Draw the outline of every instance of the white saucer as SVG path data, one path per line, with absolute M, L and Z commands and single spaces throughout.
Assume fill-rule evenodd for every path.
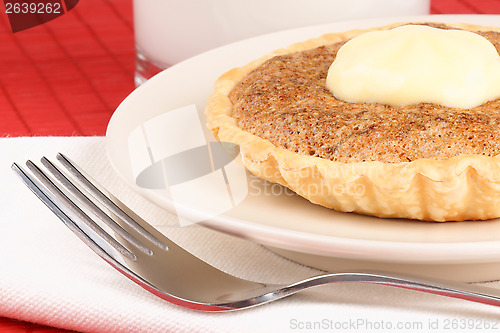
M 348 270 L 370 268 L 419 273 L 432 276 L 446 276 L 455 280 L 478 281 L 500 279 L 500 220 L 451 223 L 431 223 L 403 220 L 391 220 L 337 212 L 316 206 L 280 187 L 249 176 L 249 194 L 242 203 L 231 210 L 203 222 L 205 226 L 254 241 L 273 249 L 278 253 L 306 265 L 327 270 Z M 210 51 L 178 64 L 160 73 L 130 94 L 117 109 L 109 124 L 107 132 L 107 148 L 110 161 L 116 171 L 134 190 L 166 210 L 172 210 L 172 200 L 161 191 L 147 189 L 137 186 L 133 176 L 128 147 L 129 134 L 142 123 L 170 110 L 193 104 L 202 115 L 206 99 L 212 90 L 214 81 L 225 71 L 244 64 L 275 49 L 325 33 L 377 26 L 395 22 L 421 21 L 458 22 L 496 26 L 500 24 L 500 15 L 440 15 L 436 16 L 402 17 L 341 22 L 280 32 L 239 42 Z

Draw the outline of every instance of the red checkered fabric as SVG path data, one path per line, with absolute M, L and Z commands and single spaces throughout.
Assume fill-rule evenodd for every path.
M 31 136 L 76 135 L 81 136 L 104 135 L 108 120 L 117 106 L 134 88 L 133 74 L 134 70 L 133 22 L 131 0 L 81 0 L 77 6 L 66 14 L 45 24 L 20 32 L 12 33 L 7 17 L 1 5 L 0 22 L 0 136 Z M 500 0 L 431 0 L 431 14 L 500 14 Z M 17 321 L 7 318 L 0 318 L 0 332 L 33 333 L 64 332 L 55 328 Z
M 2 52 L 0 58 L 0 136 L 57 135 L 103 135 L 110 117 L 117 106 L 133 89 L 134 53 L 132 6 L 130 0 L 86 0 L 80 2 L 75 8 L 59 18 L 31 29 L 15 33 L 11 31 L 7 15 L 0 15 L 0 43 Z

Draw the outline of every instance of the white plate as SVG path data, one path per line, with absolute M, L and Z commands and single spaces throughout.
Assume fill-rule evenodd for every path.
M 301 198 L 291 195 L 282 188 L 251 178 L 250 195 L 240 204 L 231 210 L 203 223 L 209 227 L 258 242 L 300 262 L 324 269 L 351 269 L 359 266 L 382 267 L 397 265 L 396 270 L 409 271 L 440 267 L 432 272 L 442 273 L 442 267 L 453 267 L 455 273 L 472 267 L 477 274 L 463 274 L 457 279 L 476 280 L 500 278 L 500 220 L 479 222 L 437 223 L 382 219 L 352 214 L 344 214 L 313 205 Z M 131 131 L 144 122 L 170 110 L 193 104 L 203 113 L 207 97 L 211 93 L 214 81 L 226 70 L 242 65 L 275 49 L 325 33 L 378 26 L 394 22 L 422 21 L 459 22 L 496 26 L 500 26 L 500 15 L 441 15 L 437 16 L 402 17 L 342 22 L 285 31 L 250 39 L 213 50 L 190 59 L 163 71 L 130 94 L 117 109 L 109 124 L 107 132 L 107 147 L 110 160 L 117 173 L 135 190 L 161 207 L 172 210 L 171 199 L 160 191 L 144 189 L 136 185 L 131 168 L 128 146 L 128 138 Z M 492 272 L 486 274 L 485 267 L 492 268 L 491 264 L 495 264 L 496 276 L 491 276 Z

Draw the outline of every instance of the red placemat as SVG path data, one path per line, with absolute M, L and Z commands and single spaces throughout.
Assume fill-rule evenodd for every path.
M 133 89 L 134 53 L 132 7 L 130 0 L 83 0 L 73 9 L 61 17 L 47 23 L 28 30 L 12 33 L 6 14 L 2 13 L 0 23 L 0 43 L 2 50 L 0 61 L 0 136 L 55 135 L 103 135 L 108 121 L 115 108 Z
M 0 43 L 1 47 L 0 64 L 0 136 L 67 135 L 104 135 L 108 120 L 117 106 L 134 88 L 133 78 L 134 58 L 132 5 L 131 0 L 81 0 L 75 8 L 64 15 L 48 23 L 22 32 L 12 33 L 4 8 L 0 4 Z M 431 0 L 431 14 L 500 14 L 500 0 Z M 66 332 L 53 328 L 6 318 L 0 318 L 0 332 L 13 332 L 17 333 L 32 332 Z
M 64 330 L 42 325 L 20 321 L 15 320 L 7 318 L 0 318 L 0 332 L 5 333 L 65 333 L 69 333 L 74 331 Z
M 500 0 L 431 0 L 431 14 L 500 14 Z

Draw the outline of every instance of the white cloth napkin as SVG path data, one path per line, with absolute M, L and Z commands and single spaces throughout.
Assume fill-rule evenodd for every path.
M 395 331 L 402 332 L 473 331 L 484 332 L 500 330 L 500 308 L 390 287 L 350 283 L 318 287 L 267 305 L 247 310 L 228 313 L 202 313 L 184 309 L 166 302 L 145 291 L 109 266 L 79 240 L 27 189 L 10 169 L 13 161 L 24 163 L 28 158 L 37 161 L 43 155 L 53 158 L 58 151 L 65 153 L 123 201 L 178 243 L 216 266 L 239 276 L 265 282 L 285 282 L 313 275 L 316 271 L 282 258 L 262 246 L 199 226 L 175 227 L 174 217 L 131 191 L 114 173 L 105 156 L 105 139 L 101 137 L 49 137 L 45 138 L 0 138 L 1 164 L 0 179 L 0 316 L 7 317 L 86 332 L 253 332 L 342 331 L 346 332 Z M 487 285 L 500 287 L 499 283 L 494 282 Z

